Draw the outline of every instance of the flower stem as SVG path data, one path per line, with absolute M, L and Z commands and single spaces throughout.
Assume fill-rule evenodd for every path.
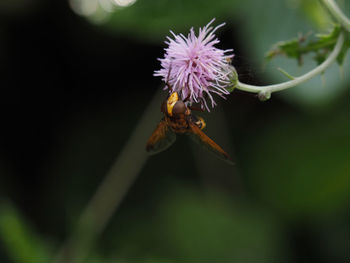
M 148 137 L 160 117 L 159 110 L 159 101 L 161 101 L 161 89 L 159 89 L 140 120 L 121 152 L 98 188 L 95 194 L 87 205 L 85 209 L 82 213 L 72 234 L 63 246 L 54 260 L 55 263 L 79 263 L 85 260 L 99 235 L 103 232 L 109 221 L 119 206 L 124 197 L 149 157 L 144 147 Z
M 292 80 L 283 83 L 263 86 L 258 86 L 246 84 L 239 81 L 238 80 L 236 88 L 240 90 L 254 93 L 258 93 L 262 95 L 268 99 L 271 93 L 278 91 L 284 90 L 298 85 L 309 80 L 315 76 L 322 73 L 335 61 L 341 50 L 344 43 L 344 37 L 343 33 L 340 33 L 335 46 L 333 50 L 325 61 L 321 64 L 312 70 L 305 74 L 299 77 L 296 77 Z
M 350 32 L 350 21 L 342 11 L 339 7 L 334 0 L 321 0 L 321 2 L 325 5 L 328 10 L 333 16 L 343 27 L 346 31 Z

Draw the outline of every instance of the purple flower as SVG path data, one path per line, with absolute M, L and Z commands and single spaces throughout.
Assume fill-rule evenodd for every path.
M 170 31 L 174 39 L 168 37 L 165 43 L 169 46 L 165 50 L 165 54 L 164 58 L 160 59 L 162 68 L 154 72 L 154 76 L 160 76 L 168 84 L 166 88 L 170 88 L 169 92 L 178 92 L 182 100 L 187 99 L 190 104 L 195 103 L 200 103 L 202 108 L 209 110 L 206 100 L 206 96 L 210 99 L 211 105 L 213 108 L 216 104 L 211 93 L 215 93 L 224 98 L 229 92 L 224 88 L 231 83 L 229 79 L 230 72 L 230 62 L 233 55 L 227 54 L 233 50 L 222 50 L 214 47 L 219 41 L 214 34 L 216 30 L 224 25 L 224 23 L 219 25 L 213 29 L 210 26 L 215 19 L 213 19 L 204 27 L 199 29 L 198 37 L 192 27 L 186 39 L 183 34 L 177 35 Z

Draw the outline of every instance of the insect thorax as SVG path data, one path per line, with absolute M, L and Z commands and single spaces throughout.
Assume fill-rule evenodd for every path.
M 172 129 L 175 133 L 185 133 L 187 132 L 189 127 L 187 117 L 185 114 L 178 114 L 172 117 L 168 116 L 166 116 L 166 120 L 168 124 Z

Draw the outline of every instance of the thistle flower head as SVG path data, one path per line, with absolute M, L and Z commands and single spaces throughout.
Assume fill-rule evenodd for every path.
M 159 59 L 161 63 L 161 69 L 154 72 L 154 76 L 160 76 L 167 84 L 166 88 L 170 88 L 169 92 L 178 92 L 182 100 L 187 99 L 190 104 L 195 103 L 199 103 L 209 111 L 206 100 L 208 97 L 213 108 L 216 104 L 212 95 L 214 93 L 224 98 L 229 92 L 224 88 L 231 83 L 229 78 L 230 72 L 230 61 L 233 55 L 227 54 L 233 50 L 222 50 L 215 47 L 219 41 L 214 34 L 216 30 L 225 24 L 221 24 L 214 28 L 210 26 L 214 20 L 213 18 L 205 27 L 199 29 L 198 37 L 192 27 L 187 37 L 182 34 L 178 35 L 170 31 L 174 38 L 167 37 L 166 43 L 168 46 L 165 50 L 164 58 Z

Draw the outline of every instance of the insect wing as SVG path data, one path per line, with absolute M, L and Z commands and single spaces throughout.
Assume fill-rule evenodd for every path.
M 190 137 L 192 139 L 204 148 L 213 153 L 218 157 L 223 160 L 232 165 L 233 165 L 233 163 L 230 158 L 228 154 L 218 145 L 203 132 L 201 130 L 195 123 L 189 122 L 190 131 L 188 134 Z
M 165 120 L 161 120 L 157 127 L 154 131 L 153 133 L 148 140 L 146 147 L 146 151 L 151 154 L 156 154 L 165 150 L 171 146 L 175 141 L 176 139 L 176 135 L 167 124 Z

